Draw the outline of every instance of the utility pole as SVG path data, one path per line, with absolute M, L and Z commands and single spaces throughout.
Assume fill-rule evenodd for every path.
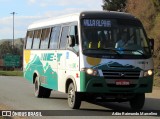
M 12 47 L 14 51 L 14 15 L 18 13 L 13 12 L 11 13 L 9 13 L 13 15 L 13 42 Z

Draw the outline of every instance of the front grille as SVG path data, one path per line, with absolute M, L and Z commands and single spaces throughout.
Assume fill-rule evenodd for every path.
M 121 70 L 102 70 L 104 78 L 107 79 L 139 79 L 140 73 L 140 71 L 130 71 L 128 70 L 129 71 L 125 70 L 121 71 L 123 70 L 119 71 Z

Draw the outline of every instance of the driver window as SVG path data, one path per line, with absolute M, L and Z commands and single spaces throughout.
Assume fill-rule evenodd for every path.
M 72 25 L 74 26 L 70 26 L 70 30 L 69 35 L 72 37 L 73 41 L 74 45 L 75 44 L 73 47 L 73 48 L 77 53 L 79 51 L 78 46 L 79 45 L 78 38 L 78 29 L 76 25 Z

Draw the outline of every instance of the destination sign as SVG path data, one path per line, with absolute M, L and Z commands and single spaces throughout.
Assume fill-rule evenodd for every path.
M 90 27 L 111 27 L 111 21 L 110 20 L 102 19 L 84 19 L 83 22 L 83 26 Z

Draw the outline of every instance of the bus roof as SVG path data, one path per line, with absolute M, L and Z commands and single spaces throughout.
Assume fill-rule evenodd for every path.
M 85 16 L 83 17 L 87 18 L 85 17 L 94 18 L 95 18 L 95 16 L 98 18 L 112 18 L 115 19 L 113 18 L 117 19 L 115 18 L 120 19 L 135 19 L 137 18 L 132 15 L 128 13 L 123 12 L 111 11 L 83 11 L 85 12 L 81 12 L 81 17 Z
M 59 24 L 70 22 L 78 21 L 81 18 L 105 18 L 120 19 L 128 19 L 137 20 L 137 18 L 132 15 L 128 13 L 121 12 L 107 11 L 83 11 L 83 12 L 71 14 L 67 15 L 54 18 L 50 18 L 45 20 L 39 21 L 32 24 L 28 27 L 28 30 L 32 29 L 36 29 L 37 28 L 49 26 Z
M 67 15 L 54 18 L 50 18 L 45 20 L 39 21 L 32 24 L 27 28 L 29 29 L 33 29 L 42 27 L 54 25 L 64 23 L 76 21 L 78 21 L 80 13 L 74 13 L 76 14 L 71 14 Z

